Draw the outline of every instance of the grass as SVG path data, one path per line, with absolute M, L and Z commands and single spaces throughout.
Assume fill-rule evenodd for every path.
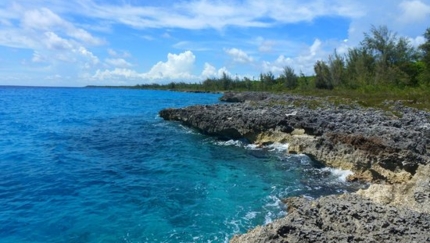
M 411 88 L 411 87 L 400 88 L 392 87 L 365 87 L 358 89 L 345 89 L 323 90 L 319 90 L 315 89 L 311 90 L 295 90 L 293 93 L 307 96 L 324 97 L 336 105 L 343 104 L 350 104 L 357 103 L 362 106 L 367 107 L 372 107 L 385 110 L 389 110 L 389 107 L 393 105 L 392 101 L 400 101 L 403 105 L 423 110 L 430 111 L 430 88 L 418 87 Z

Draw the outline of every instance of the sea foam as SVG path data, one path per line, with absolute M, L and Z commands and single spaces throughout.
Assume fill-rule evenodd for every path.
M 329 172 L 340 180 L 340 181 L 345 182 L 346 182 L 348 176 L 353 174 L 353 172 L 349 170 L 344 170 L 335 168 L 325 167 L 327 168 L 323 168 L 322 171 L 327 171 Z

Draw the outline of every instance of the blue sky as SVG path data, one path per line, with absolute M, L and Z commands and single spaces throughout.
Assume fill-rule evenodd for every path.
M 14 0 L 0 2 L 0 85 L 74 86 L 97 85 L 130 85 L 150 83 L 189 82 L 199 82 L 208 77 L 216 77 L 225 72 L 235 77 L 256 77 L 262 72 L 272 71 L 277 76 L 285 66 L 293 67 L 297 73 L 313 74 L 313 64 L 318 60 L 325 60 L 335 49 L 341 54 L 358 44 L 363 39 L 363 32 L 368 32 L 371 26 L 385 25 L 400 36 L 409 37 L 411 45 L 417 46 L 424 41 L 423 34 L 430 25 L 430 0 L 274 0 L 270 1 L 248 0 L 184 0 L 180 1 L 106 0 L 70 0 L 66 1 L 48 0 Z

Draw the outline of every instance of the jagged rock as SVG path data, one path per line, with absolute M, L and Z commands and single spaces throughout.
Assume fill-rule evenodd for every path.
M 234 92 L 226 92 L 220 99 L 220 101 L 231 102 L 236 102 L 255 101 L 260 101 L 265 99 L 271 95 L 269 93 L 261 92 L 256 93 L 254 92 L 238 92 L 240 93 Z
M 345 195 L 327 196 L 314 200 L 310 200 L 299 197 L 290 198 L 285 201 L 289 210 L 288 215 L 269 224 L 264 226 L 259 226 L 245 234 L 236 236 L 231 239 L 230 243 L 262 243 L 267 242 L 276 243 L 287 242 L 291 243 L 298 242 L 304 243 L 309 242 L 397 242 L 430 242 L 430 215 L 416 212 L 405 208 L 397 208 L 390 206 L 377 204 L 358 195 L 350 194 L 343 194 Z
M 424 212 L 430 214 L 430 165 L 425 166 L 421 165 L 417 170 L 413 178 L 405 183 L 389 185 L 390 184 L 374 184 L 365 190 L 359 190 L 357 194 L 370 198 L 379 203 L 396 206 L 407 207 L 419 212 Z
M 413 175 L 420 164 L 428 164 L 430 160 L 427 149 L 429 145 L 428 137 L 422 135 L 430 133 L 429 113 L 405 107 L 396 108 L 396 112 L 403 114 L 401 119 L 383 111 L 374 109 L 367 109 L 356 106 L 333 106 L 323 100 L 318 100 L 320 107 L 315 109 L 308 107 L 309 102 L 315 102 L 316 98 L 285 95 L 276 95 L 265 93 L 252 93 L 248 92 L 243 94 L 228 93 L 228 100 L 237 100 L 243 103 L 219 104 L 215 105 L 193 106 L 180 109 L 167 109 L 160 111 L 160 116 L 167 120 L 179 121 L 186 125 L 197 129 L 202 133 L 226 139 L 239 139 L 244 138 L 253 143 L 268 143 L 278 141 L 281 136 L 283 141 L 290 144 L 290 152 L 307 154 L 329 166 L 351 169 L 355 174 L 349 178 L 371 181 L 385 181 L 391 183 L 399 183 L 409 180 Z M 274 133 L 274 137 L 269 136 Z
M 250 143 L 265 144 L 276 142 L 284 142 L 289 144 L 289 153 L 303 153 L 332 167 L 352 170 L 354 174 L 348 179 L 369 181 L 382 184 L 373 184 L 366 190 L 362 190 L 355 194 L 347 194 L 340 196 L 328 196 L 313 200 L 301 198 L 291 198 L 286 200 L 289 210 L 288 215 L 265 226 L 259 226 L 244 235 L 233 237 L 231 243 L 294 242 L 430 242 L 430 113 L 404 106 L 399 102 L 394 102 L 391 108 L 395 113 L 370 108 L 366 109 L 354 104 L 335 106 L 323 99 L 297 96 L 247 92 L 243 94 L 227 93 L 224 100 L 237 103 L 186 107 L 181 109 L 166 109 L 159 112 L 160 116 L 167 120 L 178 121 L 203 133 L 225 139 L 247 139 Z

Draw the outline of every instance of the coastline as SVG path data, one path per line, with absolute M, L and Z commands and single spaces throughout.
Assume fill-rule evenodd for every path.
M 166 120 L 178 121 L 205 134 L 225 139 L 244 139 L 259 146 L 277 142 L 289 144 L 289 152 L 306 154 L 330 167 L 350 170 L 354 173 L 347 179 L 371 182 L 370 188 L 352 194 L 324 197 L 309 202 L 301 198 L 290 198 L 285 201 L 290 211 L 286 217 L 262 227 L 258 227 L 243 235 L 234 237 L 231 242 L 292 242 L 317 242 L 323 240 L 355 241 L 364 240 L 388 242 L 392 241 L 409 242 L 415 240 L 419 242 L 430 240 L 429 225 L 430 215 L 430 158 L 428 137 L 430 137 L 430 113 L 420 110 L 403 106 L 401 102 L 386 101 L 391 110 L 382 110 L 362 107 L 355 103 L 338 105 L 325 99 L 292 95 L 279 95 L 267 93 L 243 92 L 245 93 L 225 93 L 221 100 L 229 103 L 213 105 L 193 106 L 180 109 L 163 109 L 159 115 Z M 321 217 L 328 212 L 322 210 L 328 205 L 335 208 L 344 205 L 335 213 L 348 215 L 354 218 L 334 217 Z M 352 222 L 344 227 L 346 231 L 331 226 L 340 224 L 339 220 Z M 359 220 L 352 216 L 361 208 L 365 211 Z M 400 217 L 389 213 L 396 209 L 399 215 L 403 215 L 398 224 L 394 223 Z M 295 217 L 302 218 L 304 227 L 298 227 Z M 312 217 L 304 217 L 311 212 L 318 213 Z M 391 222 L 387 227 L 386 220 Z M 368 228 L 369 223 L 374 226 Z

